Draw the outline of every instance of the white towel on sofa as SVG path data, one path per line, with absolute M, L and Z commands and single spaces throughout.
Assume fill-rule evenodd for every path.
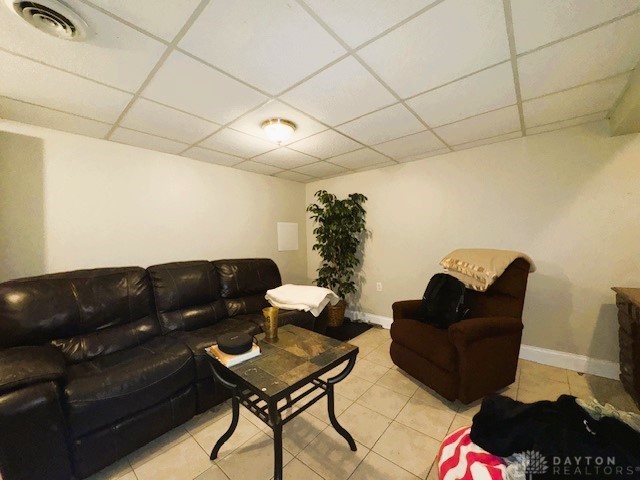
M 309 311 L 316 317 L 318 317 L 327 304 L 335 305 L 339 301 L 339 297 L 335 293 L 329 289 L 320 287 L 301 285 L 286 284 L 279 287 L 267 291 L 265 297 L 272 306 L 284 309 Z

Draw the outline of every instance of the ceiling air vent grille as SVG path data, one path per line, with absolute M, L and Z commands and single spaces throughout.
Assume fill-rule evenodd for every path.
M 55 37 L 68 40 L 81 40 L 85 38 L 87 30 L 85 21 L 65 5 L 56 0 L 24 1 L 8 0 L 7 2 L 20 17 L 36 28 Z

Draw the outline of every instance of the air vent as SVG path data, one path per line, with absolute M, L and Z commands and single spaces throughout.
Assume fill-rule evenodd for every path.
M 9 7 L 22 18 L 30 24 L 41 31 L 61 39 L 78 41 L 86 38 L 87 32 L 87 25 L 81 17 L 64 4 L 56 0 L 42 0 L 35 2 L 27 1 L 5 0 Z

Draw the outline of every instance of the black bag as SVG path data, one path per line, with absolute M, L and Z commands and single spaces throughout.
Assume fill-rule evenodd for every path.
M 464 304 L 465 293 L 466 289 L 463 283 L 454 277 L 444 273 L 438 273 L 432 277 L 427 286 L 422 299 L 422 309 L 421 307 L 422 320 L 439 328 L 446 328 L 464 318 L 468 311 Z

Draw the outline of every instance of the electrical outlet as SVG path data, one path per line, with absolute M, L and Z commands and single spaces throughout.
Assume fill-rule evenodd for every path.
M 382 290 L 382 284 L 381 282 L 377 282 L 376 285 L 376 290 L 379 292 L 383 291 Z

